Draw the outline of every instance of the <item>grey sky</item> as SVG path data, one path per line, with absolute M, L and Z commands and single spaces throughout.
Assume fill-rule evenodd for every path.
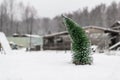
M 99 4 L 104 3 L 108 5 L 112 2 L 115 1 L 118 3 L 119 1 L 120 3 L 120 0 L 19 0 L 17 1 L 22 1 L 23 3 L 27 5 L 28 4 L 33 5 L 37 10 L 40 17 L 51 17 L 51 18 L 62 13 L 72 12 L 73 11 L 84 8 L 84 7 L 88 7 L 90 9 L 94 7 Z

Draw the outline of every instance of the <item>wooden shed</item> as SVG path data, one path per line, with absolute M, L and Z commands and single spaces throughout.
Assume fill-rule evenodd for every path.
M 85 29 L 86 33 L 88 36 L 90 40 L 92 45 L 96 45 L 101 49 L 109 48 L 111 45 L 112 44 L 113 46 L 113 41 L 111 41 L 111 38 L 113 38 L 113 36 L 110 36 L 111 34 L 116 36 L 120 33 L 119 32 L 118 30 L 115 30 L 111 28 L 107 28 L 95 26 L 85 26 L 87 27 L 82 27 Z M 43 49 L 46 50 L 70 50 L 71 46 L 71 41 L 69 35 L 67 31 L 63 31 L 63 32 L 54 33 L 54 34 L 45 35 L 43 38 Z
M 111 29 L 117 32 L 113 33 L 114 32 L 110 33 L 111 40 L 110 49 L 114 49 L 112 50 L 118 49 L 119 46 L 120 48 L 120 21 L 115 21 L 117 22 L 114 22 L 112 26 L 110 26 Z
M 63 32 L 56 33 L 47 35 L 43 37 L 43 49 L 46 50 L 70 50 L 71 43 L 70 39 L 68 35 L 68 32 L 67 31 L 63 31 Z

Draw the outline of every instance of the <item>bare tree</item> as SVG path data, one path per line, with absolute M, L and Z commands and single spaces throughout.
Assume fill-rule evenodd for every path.
M 3 31 L 3 22 L 4 10 L 4 6 L 3 3 L 0 7 L 0 31 Z
M 8 5 L 7 7 L 8 15 L 10 20 L 9 25 L 9 33 L 11 34 L 15 31 L 14 28 L 14 24 L 13 26 L 14 22 L 15 11 L 14 7 L 15 9 L 15 0 L 6 0 Z
M 28 5 L 27 8 L 26 6 L 22 15 L 22 19 L 24 23 L 25 21 L 25 26 L 26 24 L 25 28 L 26 26 L 26 31 L 29 35 L 31 32 L 31 28 L 33 28 L 35 19 L 37 15 L 37 12 L 35 8 Z
M 119 18 L 118 15 L 118 8 L 116 3 L 114 1 L 107 9 L 107 14 L 106 12 L 107 16 L 107 25 L 110 26 Z
M 50 19 L 48 18 L 43 18 L 41 22 L 41 26 L 43 29 L 41 30 L 45 31 L 41 33 L 45 34 L 49 34 L 48 33 L 50 29 Z
M 7 4 L 6 0 L 5 0 L 1 3 L 0 8 L 0 28 L 1 26 L 0 30 L 6 33 L 7 34 L 8 27 L 7 29 L 7 27 L 9 18 L 8 17 L 7 8 Z

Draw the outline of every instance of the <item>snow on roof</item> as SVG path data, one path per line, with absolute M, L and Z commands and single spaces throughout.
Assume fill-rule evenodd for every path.
M 107 28 L 95 26 L 85 26 L 84 29 L 90 29 L 88 28 L 92 29 L 96 29 L 103 30 L 107 32 L 111 32 L 120 33 L 120 31 L 118 30 L 114 30 L 110 28 Z
M 82 28 L 87 29 L 97 29 L 102 30 L 108 32 L 120 33 L 120 31 L 118 30 L 114 30 L 110 28 L 107 28 L 95 26 L 86 26 Z M 59 32 L 51 34 L 46 35 L 43 37 L 49 37 L 61 35 L 68 34 L 68 31 L 62 31 L 64 32 Z
M 120 21 L 118 21 L 116 22 L 120 24 Z
M 60 35 L 68 34 L 68 31 L 64 31 L 62 32 L 61 32 L 50 34 L 43 36 L 46 37 L 50 37 Z
M 31 37 L 36 38 L 40 38 L 42 36 L 36 35 L 25 34 L 26 37 Z
M 115 27 L 119 25 L 120 25 L 120 21 L 115 21 L 111 26 L 111 27 Z

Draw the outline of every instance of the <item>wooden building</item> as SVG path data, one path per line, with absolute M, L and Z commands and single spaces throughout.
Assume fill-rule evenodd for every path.
M 113 44 L 112 38 L 114 41 L 113 36 L 110 35 L 114 35 L 114 37 L 118 35 L 119 33 L 119 31 L 117 30 L 115 30 L 111 28 L 106 28 L 94 26 L 88 26 L 90 27 L 86 27 L 85 29 L 91 41 L 91 44 L 96 45 L 101 49 L 109 49 L 109 47 L 110 47 L 116 43 L 116 42 Z
M 53 34 L 47 35 L 43 37 L 43 49 L 46 50 L 70 50 L 71 43 L 70 39 L 68 35 L 68 32 L 66 31 L 62 32 L 61 32 Z
M 36 51 L 38 50 L 38 51 L 41 50 L 41 47 L 43 43 L 43 41 L 42 41 L 42 36 L 39 36 L 39 35 L 29 35 L 29 34 L 24 34 L 24 35 L 15 35 L 14 37 L 7 37 L 8 38 L 8 40 L 11 43 L 11 45 L 13 45 L 12 43 L 14 43 L 19 46 L 18 48 L 21 48 L 21 47 L 26 48 L 28 50 L 30 49 L 30 50 L 36 50 Z M 11 43 L 12 42 L 12 43 Z
M 106 28 L 94 26 L 88 26 L 84 27 L 84 28 L 91 42 L 91 45 L 96 45 L 99 47 L 97 48 L 104 49 L 109 49 L 109 47 L 110 47 L 120 41 L 120 39 L 119 41 L 120 38 L 118 37 L 120 37 L 119 32 L 120 34 L 119 30 L 111 28 Z M 67 31 L 63 31 L 63 32 L 56 33 L 47 35 L 43 37 L 43 49 L 46 50 L 69 50 L 71 47 L 71 41 L 69 35 Z M 119 38 L 118 40 L 117 38 L 118 38 Z
M 110 33 L 111 40 L 110 49 L 114 49 L 113 50 L 120 48 L 120 21 L 116 21 L 110 28 L 113 30 L 117 30 L 116 31 L 115 33 Z

